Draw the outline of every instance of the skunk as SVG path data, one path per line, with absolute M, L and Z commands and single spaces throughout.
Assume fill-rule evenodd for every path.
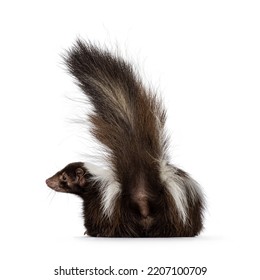
M 46 180 L 46 184 L 55 191 L 75 194 L 83 199 L 83 213 L 86 232 L 89 236 L 102 237 L 190 237 L 198 235 L 203 227 L 204 196 L 197 182 L 182 170 L 169 163 L 167 152 L 168 142 L 165 131 L 166 112 L 161 101 L 155 93 L 145 87 L 134 67 L 127 62 L 118 55 L 89 42 L 78 39 L 64 57 L 69 73 L 76 79 L 77 84 L 93 106 L 93 111 L 88 115 L 92 134 L 105 148 L 106 159 L 109 164 L 109 168 L 103 169 L 89 163 L 78 162 L 70 164 L 50 178 Z

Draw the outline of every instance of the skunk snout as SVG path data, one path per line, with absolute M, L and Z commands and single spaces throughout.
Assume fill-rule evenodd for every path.
M 60 186 L 60 182 L 58 177 L 59 176 L 55 175 L 54 176 L 49 178 L 45 181 L 48 187 L 54 190 L 54 191 L 61 192 L 68 192 L 68 191 L 64 186 L 62 187 Z
M 53 176 L 53 177 L 48 178 L 46 181 L 47 186 L 50 187 L 50 188 L 55 190 L 58 191 L 59 186 L 59 182 L 57 178 L 55 177 L 57 176 Z
M 45 181 L 48 187 L 52 188 L 53 186 L 53 180 L 51 178 L 47 178 L 49 179 L 45 179 L 47 180 Z

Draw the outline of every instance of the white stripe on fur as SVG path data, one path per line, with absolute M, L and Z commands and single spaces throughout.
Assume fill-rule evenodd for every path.
M 89 163 L 84 163 L 84 165 L 94 177 L 94 179 L 100 182 L 101 193 L 102 199 L 101 201 L 103 213 L 108 217 L 111 217 L 113 213 L 116 200 L 121 192 L 120 185 L 115 179 L 113 174 L 112 171 Z
M 189 203 L 193 203 L 198 200 L 201 200 L 201 204 L 204 201 L 203 194 L 197 182 L 190 177 L 186 172 L 185 176 L 181 176 L 176 173 L 178 169 L 173 166 L 166 163 L 167 162 L 162 160 L 160 173 L 162 181 L 165 183 L 168 190 L 172 196 L 174 200 L 181 219 L 185 224 L 187 220 L 187 213 L 189 200 L 188 202 L 187 197 L 188 192 L 192 201 Z
M 165 184 L 167 189 L 170 193 L 172 196 L 174 200 L 181 219 L 185 224 L 187 217 L 187 206 L 188 208 L 187 196 L 185 187 L 176 175 L 175 173 L 175 169 L 173 166 L 167 165 L 167 163 L 163 161 L 161 165 L 161 168 L 160 173 L 161 179 Z

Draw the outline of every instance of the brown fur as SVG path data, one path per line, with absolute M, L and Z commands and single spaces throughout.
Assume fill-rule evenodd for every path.
M 51 178 L 46 181 L 47 185 L 57 191 L 64 191 L 73 193 L 82 197 L 83 201 L 85 225 L 88 234 L 94 236 L 123 237 L 150 237 L 195 236 L 202 230 L 202 215 L 204 204 L 203 197 L 197 189 L 196 183 L 183 171 L 174 167 L 172 171 L 177 184 L 181 184 L 183 195 L 187 205 L 183 207 L 187 210 L 185 222 L 181 217 L 179 207 L 176 203 L 174 195 L 179 195 L 170 193 L 168 183 L 162 179 L 163 161 L 168 167 L 167 158 L 167 140 L 165 136 L 164 128 L 166 113 L 158 97 L 149 89 L 145 88 L 133 67 L 122 59 L 92 44 L 78 40 L 65 57 L 69 72 L 76 78 L 77 83 L 94 106 L 93 112 L 89 115 L 89 119 L 92 124 L 92 135 L 106 147 L 109 153 L 108 158 L 113 174 L 113 180 L 120 185 L 120 193 L 116 198 L 112 214 L 108 215 L 104 212 L 102 198 L 102 188 L 105 182 L 92 173 L 81 163 L 70 164 Z M 108 181 L 105 188 L 112 188 Z

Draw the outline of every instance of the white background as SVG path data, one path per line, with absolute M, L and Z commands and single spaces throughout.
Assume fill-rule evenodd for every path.
M 149 266 L 206 266 L 209 272 L 203 277 L 184 277 L 181 279 L 256 279 L 259 272 L 259 182 L 260 134 L 259 130 L 260 106 L 260 9 L 258 1 L 95 1 L 46 1 L 1 1 L 0 8 L 0 77 L 1 181 L 0 204 L 1 226 L 0 233 L 1 279 L 57 279 L 52 270 L 60 265 L 67 269 L 73 266 L 86 267 L 118 267 L 145 269 Z M 77 36 L 114 47 L 117 43 L 119 49 L 138 65 L 146 81 L 150 81 L 163 96 L 168 110 L 168 125 L 172 140 L 171 151 L 173 162 L 187 171 L 201 184 L 207 197 L 208 205 L 204 231 L 199 237 L 190 239 L 107 239 L 83 237 L 84 229 L 81 214 L 81 201 L 72 195 L 56 194 L 46 187 L 45 179 L 68 163 L 82 159 L 83 147 L 89 147 L 82 136 L 82 128 L 69 121 L 80 113 L 80 106 L 67 98 L 78 94 L 78 90 L 62 66 L 61 54 L 72 45 Z M 150 279 L 143 275 L 138 277 L 110 277 L 110 279 Z M 84 279 L 80 277 L 57 277 L 61 279 Z M 155 279 L 172 279 L 168 277 L 149 276 Z

